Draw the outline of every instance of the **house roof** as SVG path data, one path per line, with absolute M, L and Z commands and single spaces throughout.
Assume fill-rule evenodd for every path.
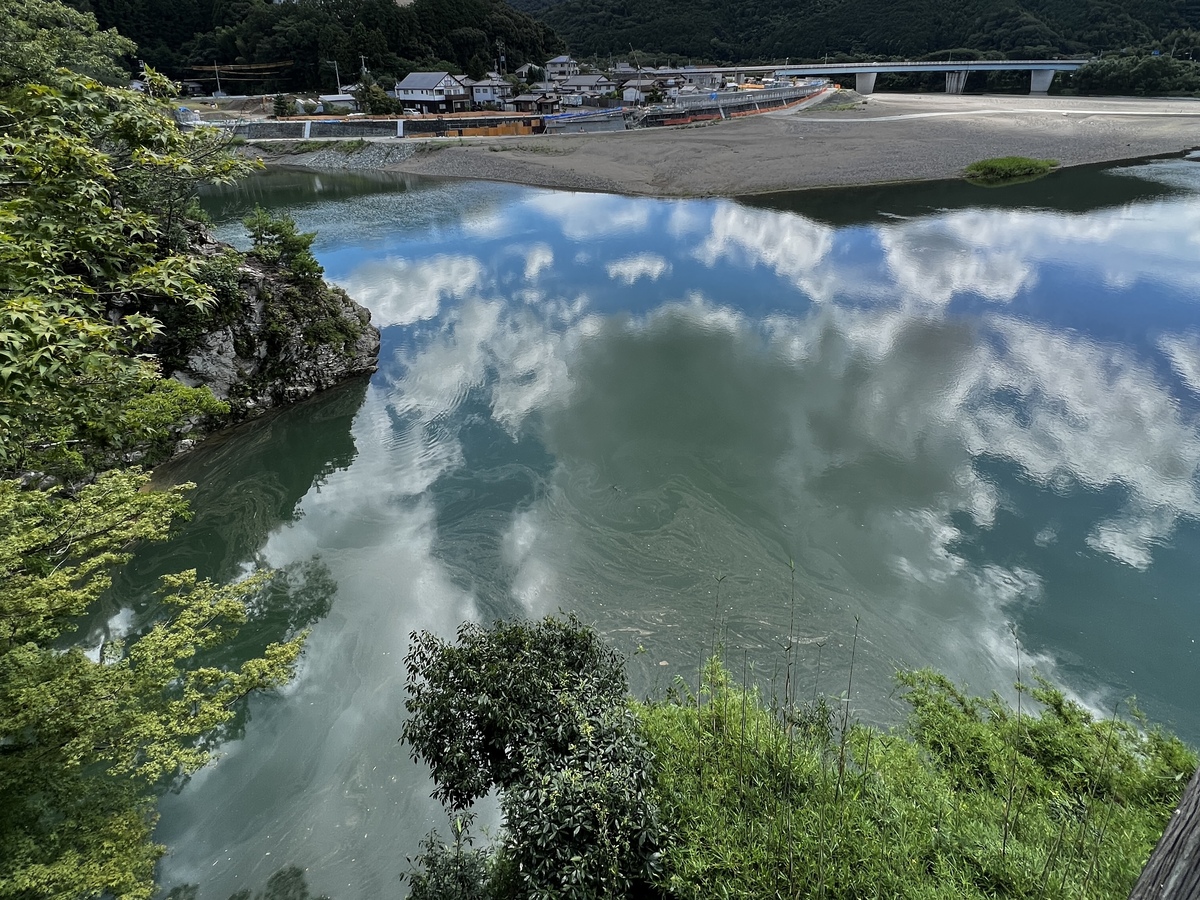
M 560 55 L 548 61 L 546 65 L 563 64 L 567 64 L 576 62 L 571 57 L 564 55 Z
M 508 82 L 501 79 L 494 79 L 490 78 L 475 82 L 470 86 L 477 87 L 503 87 L 510 86 Z
M 555 95 L 543 93 L 537 94 L 523 94 L 513 99 L 513 102 L 559 102 L 559 98 Z
M 429 89 L 436 88 L 447 76 L 451 77 L 448 72 L 411 72 L 401 81 L 397 83 L 396 89 Z
M 600 74 L 587 74 L 568 77 L 562 84 L 563 87 L 574 88 L 588 88 L 603 84 L 611 85 L 613 82 L 605 76 Z

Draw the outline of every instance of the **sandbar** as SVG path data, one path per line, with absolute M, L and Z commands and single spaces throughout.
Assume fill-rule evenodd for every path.
M 1066 167 L 1186 152 L 1200 146 L 1200 100 L 1186 99 L 1092 98 L 1045 96 L 914 94 L 879 93 L 867 97 L 841 90 L 824 103 L 807 109 L 780 111 L 708 124 L 607 133 L 391 142 L 396 151 L 378 154 L 378 167 L 423 176 L 490 180 L 553 188 L 668 197 L 737 196 L 812 188 L 954 178 L 973 161 L 1011 155 L 1054 159 Z M 322 165 L 295 158 L 273 160 L 268 161 Z

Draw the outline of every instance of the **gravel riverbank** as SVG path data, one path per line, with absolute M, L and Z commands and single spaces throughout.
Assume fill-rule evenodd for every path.
M 843 92 L 813 109 L 766 114 L 700 126 L 592 134 L 371 143 L 355 153 L 320 151 L 308 154 L 264 157 L 270 163 L 326 168 L 381 168 L 428 176 L 492 180 L 563 189 L 660 196 L 731 196 L 797 189 L 956 177 L 971 161 L 1009 155 L 1058 159 L 1062 165 L 1078 165 L 1181 152 L 1200 146 L 1200 101 L 1180 100 L 921 94 L 877 94 L 865 99 L 851 92 Z

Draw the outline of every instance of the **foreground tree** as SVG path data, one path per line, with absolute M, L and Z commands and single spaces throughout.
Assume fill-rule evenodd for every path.
M 217 411 L 210 394 L 162 382 L 147 346 L 161 329 L 160 316 L 172 307 L 210 305 L 213 291 L 197 277 L 204 261 L 189 251 L 186 210 L 201 182 L 233 179 L 249 167 L 223 151 L 221 138 L 207 132 L 180 132 L 164 99 L 104 85 L 59 69 L 42 82 L 0 85 L 0 474 L 27 468 L 72 475 L 88 469 L 87 453 L 119 449 L 133 440 L 152 440 L 178 419 Z M 150 84 L 161 94 L 169 93 L 166 83 L 150 74 Z
M 45 80 L 57 69 L 66 68 L 110 85 L 123 85 L 129 80 L 122 58 L 132 56 L 136 48 L 134 43 L 111 29 L 102 32 L 92 15 L 75 10 L 55 0 L 24 0 L 20 3 L 0 4 L 0 33 L 5 39 L 0 45 L 0 84 L 30 83 Z
M 163 614 L 141 633 L 88 648 L 76 631 L 80 617 L 111 587 L 112 574 L 142 542 L 164 539 L 186 506 L 181 490 L 150 492 L 146 474 L 116 470 L 93 475 L 170 434 L 185 418 L 220 410 L 211 393 L 162 380 L 147 347 L 165 310 L 206 306 L 213 294 L 199 276 L 205 264 L 190 251 L 186 209 L 200 181 L 232 178 L 243 169 L 210 133 L 181 133 L 166 104 L 169 85 L 149 73 L 149 95 L 108 87 L 61 64 L 120 80 L 119 57 L 133 45 L 51 0 L 0 5 L 0 329 L 0 475 L 23 474 L 0 484 L 0 898 L 146 898 L 154 893 L 153 867 L 162 850 L 151 841 L 156 793 L 202 765 L 238 716 L 248 692 L 273 687 L 290 677 L 304 634 L 295 632 L 230 665 L 209 665 L 215 651 L 228 645 L 270 576 L 264 573 L 231 586 L 218 586 L 185 571 L 162 579 Z M 29 489 L 43 477 L 55 491 Z
M 276 686 L 289 678 L 303 638 L 269 645 L 262 655 L 231 669 L 203 665 L 203 654 L 231 640 L 247 616 L 247 602 L 263 589 L 266 574 L 223 588 L 187 572 L 163 578 L 162 595 L 170 615 L 131 643 L 107 643 L 89 653 L 61 642 L 70 639 L 77 619 L 109 586 L 113 569 L 126 561 L 135 543 L 165 538 L 171 521 L 186 510 L 182 490 L 145 492 L 147 476 L 129 472 L 108 473 L 70 499 L 20 489 L 14 481 L 0 482 L 0 809 L 0 898 L 95 897 L 142 898 L 153 894 L 153 865 L 163 850 L 151 842 L 154 790 L 184 776 L 206 762 L 222 727 L 236 717 L 239 700 L 252 691 Z
M 463 852 L 462 819 L 456 819 L 454 848 L 431 842 L 413 879 L 413 897 L 495 896 L 588 899 L 626 897 L 632 885 L 648 883 L 658 872 L 659 847 L 663 836 L 653 795 L 650 756 L 627 700 L 623 663 L 595 632 L 576 621 L 548 618 L 538 622 L 497 623 L 488 628 L 465 624 L 452 644 L 428 632 L 415 634 L 408 657 L 408 719 L 401 738 L 411 744 L 413 756 L 428 763 L 437 786 L 435 796 L 459 813 L 493 789 L 499 789 L 505 822 L 504 839 L 494 863 L 486 866 L 478 853 Z

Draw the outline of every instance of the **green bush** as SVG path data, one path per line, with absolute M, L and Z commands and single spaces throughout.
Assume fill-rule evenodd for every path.
M 1009 156 L 975 162 L 966 167 L 965 174 L 969 179 L 985 183 L 996 183 L 1015 180 L 1026 180 L 1046 174 L 1058 165 L 1057 160 L 1031 158 L 1016 156 Z
M 405 876 L 410 882 L 409 900 L 488 900 L 499 895 L 492 888 L 494 863 L 492 855 L 486 850 L 472 848 L 468 831 L 471 815 L 455 816 L 452 828 L 455 838 L 453 845 L 448 845 L 432 832 L 422 843 L 422 851 L 413 862 L 417 867 Z
M 656 787 L 665 822 L 672 835 L 665 848 L 662 887 L 669 896 L 756 898 L 769 896 L 959 898 L 1124 898 L 1128 893 L 1196 764 L 1196 757 L 1175 738 L 1113 720 L 1099 721 L 1044 681 L 1031 691 L 1038 710 L 1016 712 L 999 698 L 969 698 L 942 676 L 925 670 L 898 675 L 913 711 L 907 731 L 887 731 L 835 721 L 826 704 L 773 711 L 753 689 L 733 684 L 727 671 L 714 662 L 706 669 L 700 698 L 688 694 L 637 707 L 656 760 Z
M 267 263 L 277 264 L 283 267 L 296 283 L 317 284 L 324 270 L 310 251 L 316 234 L 297 232 L 295 221 L 286 216 L 275 217 L 259 206 L 243 220 L 253 242 L 252 255 Z
M 497 623 L 488 628 L 466 623 L 451 644 L 427 632 L 415 635 L 408 657 L 408 713 L 402 739 L 411 745 L 413 757 L 427 762 L 437 786 L 435 795 L 453 810 L 462 810 L 494 788 L 499 788 L 506 829 L 496 862 L 497 872 L 508 872 L 505 896 L 575 898 L 625 897 L 632 885 L 656 877 L 661 833 L 651 783 L 652 761 L 627 700 L 627 686 L 622 663 L 594 632 L 574 619 L 548 618 L 536 623 Z M 434 852 L 432 860 L 441 864 L 445 855 Z
M 538 622 L 463 626 L 455 643 L 417 634 L 408 658 L 409 720 L 403 732 L 416 757 L 429 763 L 442 801 L 459 810 L 498 786 L 506 825 L 502 843 L 490 854 L 469 848 L 462 819 L 456 818 L 453 846 L 431 836 L 411 878 L 413 900 L 625 897 L 637 889 L 677 899 L 801 897 L 853 900 L 864 897 L 943 898 L 1124 898 L 1131 888 L 1197 764 L 1196 755 L 1175 738 L 1143 724 L 1097 718 L 1045 681 L 1019 685 L 1016 710 L 999 697 L 973 698 L 932 670 L 901 672 L 897 677 L 911 710 L 906 729 L 882 730 L 852 722 L 846 698 L 834 702 L 815 694 L 804 704 L 769 702 L 752 686 L 736 684 L 717 658 L 705 665 L 696 694 L 680 681 L 667 698 L 642 704 L 628 699 L 622 664 L 592 631 L 576 622 L 548 619 Z

